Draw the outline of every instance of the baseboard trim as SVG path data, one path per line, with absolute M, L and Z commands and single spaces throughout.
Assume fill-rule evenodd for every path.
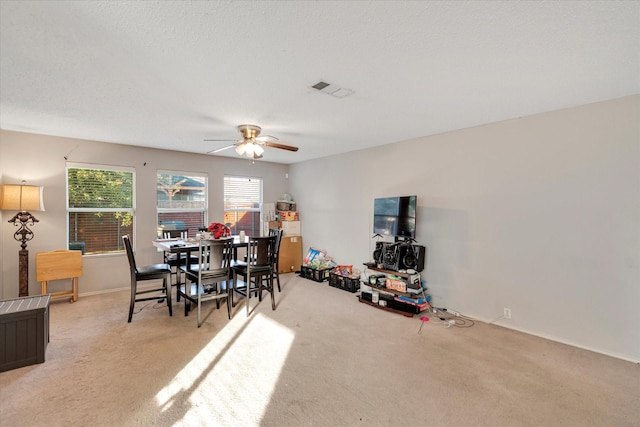
M 105 294 L 116 292 L 124 291 L 128 291 L 130 290 L 130 286 L 125 287 L 117 288 L 102 290 L 89 292 L 79 293 L 78 297 L 91 296 Z
M 550 335 L 531 332 L 531 331 L 506 325 L 497 321 L 476 317 L 464 315 L 465 316 L 481 322 L 494 325 L 519 332 L 538 337 L 570 346 L 608 356 L 634 363 L 639 364 L 640 360 L 629 355 L 617 353 L 585 346 L 577 343 L 556 337 Z

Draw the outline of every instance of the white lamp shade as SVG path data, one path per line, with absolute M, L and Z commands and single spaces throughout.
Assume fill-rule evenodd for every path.
M 19 185 L 4 184 L 0 193 L 0 209 L 4 210 L 33 211 L 45 211 L 43 200 L 43 186 Z
M 263 147 L 258 144 L 255 144 L 254 146 L 254 150 L 255 156 L 261 156 L 264 152 L 264 151 Z

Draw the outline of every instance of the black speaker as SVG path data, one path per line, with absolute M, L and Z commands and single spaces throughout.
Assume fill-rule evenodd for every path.
M 417 245 L 399 245 L 398 262 L 398 269 L 406 270 L 407 269 L 412 269 L 419 272 L 424 270 L 426 250 L 425 246 Z
M 376 247 L 372 255 L 374 261 L 376 265 L 378 264 L 382 264 L 383 256 L 382 258 L 384 246 L 384 242 L 376 242 Z
M 391 243 L 383 242 L 382 258 L 382 262 L 384 269 L 391 270 L 399 270 L 399 256 L 398 245 Z

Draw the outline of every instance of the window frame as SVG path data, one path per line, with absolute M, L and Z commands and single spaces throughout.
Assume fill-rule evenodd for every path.
M 156 169 L 156 195 L 155 199 L 156 215 L 156 221 L 158 230 L 160 230 L 160 214 L 163 213 L 202 212 L 203 223 L 203 227 L 208 226 L 208 220 L 209 178 L 207 173 L 190 171 L 181 171 L 162 169 Z M 204 195 L 203 208 L 161 208 L 157 206 L 159 201 L 157 187 L 159 181 L 158 179 L 160 174 L 167 174 L 177 176 L 182 176 L 190 178 L 202 178 L 204 181 L 204 187 L 203 191 Z M 194 237 L 197 231 L 198 230 L 194 230 L 189 237 Z
M 262 212 L 264 193 L 264 179 L 260 177 L 252 176 L 225 174 L 223 180 L 223 214 L 226 218 L 227 212 L 250 212 L 258 214 L 258 223 L 255 230 L 257 232 L 256 236 L 260 236 L 262 233 L 262 227 L 260 218 L 262 217 Z M 255 180 L 259 181 L 259 199 L 257 202 L 258 208 L 244 208 L 240 209 L 234 208 L 227 208 L 227 179 L 234 179 Z M 237 234 L 237 222 L 235 227 L 231 227 L 232 234 Z
M 131 229 L 132 234 L 135 235 L 136 225 L 136 202 L 137 198 L 136 189 L 136 169 L 132 167 L 113 165 L 99 164 L 77 163 L 68 162 L 65 167 L 65 191 L 66 221 L 66 247 L 69 248 L 70 242 L 70 215 L 75 212 L 84 213 L 102 212 L 109 213 L 121 212 L 130 213 L 132 218 Z M 100 171 L 121 172 L 131 173 L 131 188 L 132 199 L 130 208 L 71 208 L 69 201 L 69 169 L 83 169 Z M 110 256 L 118 256 L 127 252 L 124 246 L 120 241 L 121 249 L 105 252 L 83 253 L 83 256 L 93 257 Z

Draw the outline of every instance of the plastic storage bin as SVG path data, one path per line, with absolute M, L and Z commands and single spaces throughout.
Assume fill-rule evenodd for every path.
M 329 279 L 330 268 L 324 269 L 314 269 L 310 267 L 305 266 L 301 266 L 301 270 L 300 273 L 301 277 L 312 280 L 318 282 L 322 282 Z
M 330 286 L 344 290 L 353 293 L 357 292 L 360 288 L 360 282 L 359 277 L 354 278 L 346 276 L 341 275 L 336 273 L 330 272 L 329 283 Z

